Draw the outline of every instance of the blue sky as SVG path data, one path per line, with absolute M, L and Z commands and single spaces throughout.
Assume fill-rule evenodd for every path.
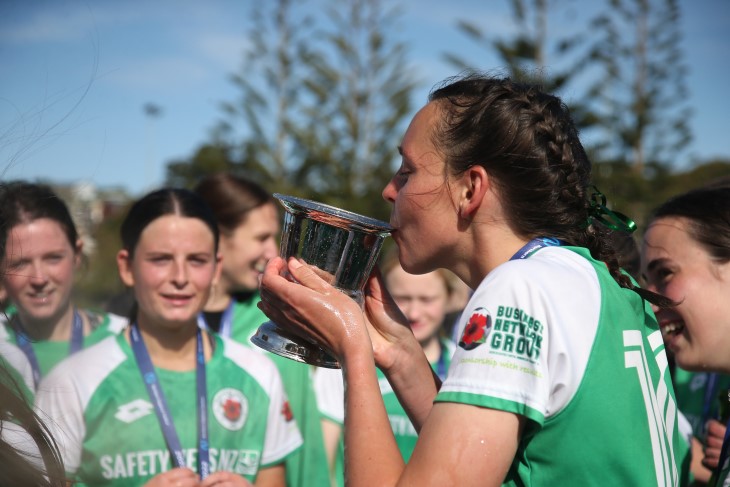
M 2 179 L 45 178 L 60 182 L 88 181 L 100 186 L 120 186 L 137 195 L 162 183 L 165 164 L 173 159 L 187 157 L 208 138 L 209 131 L 221 114 L 219 103 L 236 99 L 237 91 L 227 78 L 240 67 L 241 55 L 247 44 L 246 31 L 250 0 L 214 0 L 202 2 L 184 0 L 130 1 L 96 0 L 0 0 L 0 155 Z M 730 83 L 730 3 L 726 0 L 682 0 L 685 60 L 689 68 L 690 102 L 695 111 L 692 123 L 695 138 L 688 154 L 701 160 L 716 156 L 730 158 L 730 98 L 726 84 Z M 403 15 L 399 22 L 399 39 L 408 44 L 410 64 L 422 84 L 414 100 L 414 107 L 423 104 L 430 86 L 456 72 L 441 59 L 444 51 L 463 50 L 466 56 L 480 56 L 486 68 L 499 68 L 495 60 L 469 42 L 454 29 L 457 18 L 470 18 L 495 35 L 513 32 L 506 0 L 479 1 L 473 0 L 401 0 Z M 163 108 L 160 118 L 146 117 L 142 107 L 150 101 Z M 570 19 L 556 19 L 551 28 L 569 28 Z M 585 11 L 585 2 L 572 2 Z

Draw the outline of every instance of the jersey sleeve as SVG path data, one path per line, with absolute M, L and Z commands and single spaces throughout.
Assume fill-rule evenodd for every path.
M 491 272 L 474 293 L 460 319 L 457 346 L 447 376 L 435 401 L 465 403 L 519 414 L 539 424 L 564 407 L 575 394 L 583 377 L 597 329 L 600 309 L 600 285 L 593 269 L 586 260 L 565 249 L 544 249 L 529 259 L 506 262 Z
M 40 383 L 36 394 L 35 405 L 36 412 L 46 425 L 57 444 L 67 473 L 71 474 L 76 472 L 80 466 L 83 439 L 85 435 L 85 425 L 82 401 L 73 379 L 74 375 L 63 362 L 56 367 Z

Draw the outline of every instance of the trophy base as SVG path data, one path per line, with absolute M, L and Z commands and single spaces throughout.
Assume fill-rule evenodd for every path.
M 328 352 L 317 345 L 304 340 L 299 337 L 293 338 L 273 322 L 269 321 L 262 324 L 258 329 L 255 335 L 251 337 L 251 342 L 261 348 L 268 351 L 287 358 L 300 362 L 320 367 L 339 369 L 341 364 Z

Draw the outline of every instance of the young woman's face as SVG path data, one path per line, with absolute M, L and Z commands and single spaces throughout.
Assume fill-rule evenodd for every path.
M 446 313 L 446 305 L 448 301 L 448 291 L 443 277 L 437 272 L 431 272 L 426 274 L 416 275 L 406 273 L 400 266 L 395 266 L 385 276 L 386 286 L 400 308 L 408 320 L 415 337 L 422 345 L 438 334 L 442 322 Z
M 124 250 L 120 251 L 117 258 L 122 281 L 133 288 L 138 305 L 138 319 L 172 328 L 194 321 L 208 299 L 211 285 L 218 276 L 217 258 L 214 248 L 214 236 L 208 226 L 200 219 L 171 215 L 165 215 L 151 222 L 142 232 L 132 257 Z
M 32 326 L 33 322 L 46 322 L 59 320 L 68 309 L 70 305 L 75 270 L 79 265 L 81 257 L 81 241 L 71 244 L 63 228 L 57 221 L 47 218 L 40 218 L 27 223 L 22 223 L 12 228 L 8 235 L 4 260 L 3 286 L 10 300 L 17 307 L 20 318 L 24 324 Z
M 227 292 L 255 290 L 258 286 L 258 277 L 262 272 L 267 262 L 278 254 L 278 248 L 276 238 L 279 232 L 278 215 L 274 204 L 268 203 L 250 211 L 242 224 L 237 227 L 231 235 L 221 235 L 222 273 L 221 284 L 225 287 Z
M 641 256 L 642 272 L 651 290 L 666 296 L 679 304 L 671 309 L 654 309 L 667 346 L 675 355 L 676 361 L 681 367 L 692 370 L 719 370 L 730 372 L 730 267 L 730 263 L 720 263 L 713 261 L 708 253 L 688 232 L 688 222 L 685 218 L 666 217 L 655 220 L 649 227 L 644 237 Z
M 444 159 L 431 140 L 432 128 L 439 118 L 439 110 L 436 104 L 430 103 L 416 114 L 405 134 L 400 149 L 402 159 L 401 166 L 383 191 L 383 198 L 392 204 L 390 223 L 394 228 L 392 236 L 398 246 L 400 262 L 405 270 L 412 273 L 423 273 L 438 267 L 446 267 L 443 263 L 454 251 L 453 243 L 456 236 L 456 218 L 457 214 L 449 185 L 447 185 Z

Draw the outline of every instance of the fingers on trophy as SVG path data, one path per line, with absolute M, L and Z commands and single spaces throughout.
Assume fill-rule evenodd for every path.
M 300 198 L 278 194 L 273 195 L 285 208 L 280 248 L 280 256 L 286 260 L 293 257 L 305 262 L 321 277 L 363 306 L 363 292 L 367 279 L 376 263 L 385 238 L 389 236 L 393 228 L 387 223 L 324 204 Z M 304 338 L 269 320 L 261 325 L 251 340 L 256 345 L 266 350 L 297 361 L 321 367 L 340 368 L 339 363 L 330 352 L 312 340 Z

